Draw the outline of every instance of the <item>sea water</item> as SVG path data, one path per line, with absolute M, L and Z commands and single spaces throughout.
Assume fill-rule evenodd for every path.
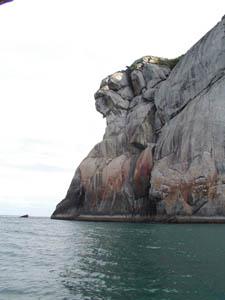
M 45 218 L 32 218 L 24 219 L 16 217 L 0 217 L 0 300 L 50 299 L 89 300 L 109 299 L 154 300 L 195 300 L 225 300 L 225 225 L 193 224 L 167 224 L 148 224 L 80 222 L 52 220 Z

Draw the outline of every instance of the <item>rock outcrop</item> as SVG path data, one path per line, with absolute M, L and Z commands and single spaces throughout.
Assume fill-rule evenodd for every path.
M 95 95 L 96 108 L 106 119 L 107 125 L 103 141 L 96 145 L 82 162 L 76 171 L 66 196 L 57 206 L 51 218 L 70 219 L 87 219 L 158 220 L 169 220 L 175 216 L 199 217 L 225 216 L 225 17 L 199 41 L 184 55 L 177 59 L 171 60 L 148 56 L 138 60 L 125 70 L 117 72 L 104 79 Z

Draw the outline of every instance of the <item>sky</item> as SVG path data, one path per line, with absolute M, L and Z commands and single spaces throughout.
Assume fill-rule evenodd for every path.
M 64 198 L 77 166 L 84 159 L 95 144 L 101 141 L 105 128 L 105 119 L 95 110 L 94 93 L 98 89 L 102 79 L 116 71 L 124 69 L 135 60 L 145 55 L 152 55 L 173 58 L 183 54 L 220 20 L 225 13 L 225 0 L 208 1 L 154 0 L 81 0 L 16 0 L 0 6 L 0 177 L 0 215 L 17 215 L 28 214 L 34 216 L 50 216 L 58 202 Z

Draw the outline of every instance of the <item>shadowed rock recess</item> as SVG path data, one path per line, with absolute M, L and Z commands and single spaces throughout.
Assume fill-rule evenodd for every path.
M 218 221 L 224 222 L 225 216 L 225 18 L 224 18 L 185 54 L 177 59 L 170 60 L 151 56 L 146 56 L 136 61 L 125 70 L 117 72 L 103 79 L 99 90 L 95 93 L 96 108 L 106 119 L 107 126 L 102 142 L 96 145 L 82 162 L 76 171 L 66 196 L 57 206 L 51 218 L 59 219 L 133 221 L 163 221 L 167 222 L 178 221 L 195 221 L 199 222 Z

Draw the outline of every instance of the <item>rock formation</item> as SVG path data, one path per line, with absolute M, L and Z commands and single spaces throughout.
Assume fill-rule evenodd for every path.
M 174 216 L 197 216 L 201 217 L 220 216 L 225 216 L 225 17 L 199 41 L 184 55 L 177 59 L 171 60 L 148 56 L 136 61 L 125 70 L 117 72 L 103 79 L 99 90 L 95 93 L 96 108 L 106 119 L 107 126 L 102 142 L 96 145 L 82 162 L 76 171 L 66 196 L 57 206 L 51 218 L 68 219 L 86 219 L 93 220 L 97 219 L 148 220 L 169 220 Z

